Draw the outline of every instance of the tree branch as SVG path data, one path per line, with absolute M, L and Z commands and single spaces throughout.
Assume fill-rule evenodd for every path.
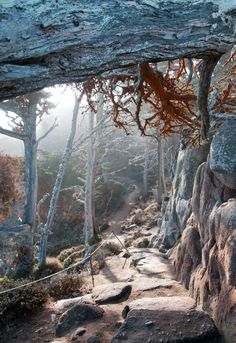
M 56 117 L 53 124 L 39 139 L 38 137 L 37 144 L 38 146 L 40 142 L 40 141 L 47 137 L 58 125 L 57 123 L 57 119 Z
M 26 139 L 28 136 L 25 134 L 21 132 L 12 131 L 5 129 L 1 127 L 0 128 L 0 134 L 3 134 L 8 136 L 14 138 L 22 140 Z
M 205 139 L 207 138 L 207 134 L 209 130 L 210 126 L 210 122 L 208 104 L 208 98 L 211 80 L 211 77 L 215 67 L 220 58 L 219 54 L 218 56 L 208 56 L 210 57 L 204 59 L 203 62 L 200 67 L 200 73 L 199 88 L 197 101 L 198 103 L 198 108 L 201 119 L 201 136 L 204 140 Z
M 38 1 L 26 0 L 21 2 L 19 7 L 16 1 L 11 1 L 10 5 L 6 5 L 7 1 L 1 1 L 0 8 L 3 19 L 0 23 L 0 100 L 38 90 L 51 85 L 72 82 L 79 82 L 113 69 L 135 65 L 141 62 L 150 61 L 156 62 L 177 59 L 181 57 L 192 58 L 202 58 L 212 53 L 222 54 L 231 49 L 235 42 L 235 26 L 236 18 L 233 13 L 236 6 L 231 4 L 231 11 L 228 11 L 226 5 L 220 8 L 222 1 L 214 0 L 182 0 L 169 2 L 162 0 L 155 1 L 139 0 L 133 1 L 121 0 L 117 1 L 105 0 L 73 0 L 49 1 L 40 6 Z M 11 25 L 20 21 L 23 25 Z

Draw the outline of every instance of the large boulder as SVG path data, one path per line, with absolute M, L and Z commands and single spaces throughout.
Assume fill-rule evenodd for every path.
M 232 189 L 236 189 L 236 115 L 234 120 L 229 120 L 224 123 L 218 130 L 212 141 L 210 152 L 210 168 L 218 179 L 220 180 L 222 184 Z
M 132 289 L 132 286 L 129 284 L 121 282 L 116 282 L 118 283 L 113 283 L 111 284 L 98 286 L 93 289 L 93 297 L 96 303 L 99 304 L 118 303 L 127 299 L 128 299 Z
M 200 165 L 197 171 L 194 182 L 192 199 L 191 203 L 192 211 L 178 245 L 172 251 L 172 256 L 177 278 L 190 290 L 190 294 L 194 297 L 197 303 L 202 305 L 205 310 L 212 315 L 215 321 L 220 328 L 224 330 L 227 342 L 231 342 L 236 341 L 236 330 L 234 325 L 236 318 L 236 266 L 235 262 L 236 258 L 236 190 L 235 186 L 236 170 L 236 124 L 234 120 L 223 124 L 213 139 L 208 160 Z
M 147 298 L 139 299 L 131 303 L 124 309 L 125 321 L 120 327 L 118 332 L 112 340 L 112 343 L 126 342 L 133 343 L 144 343 L 142 342 L 158 343 L 169 342 L 167 343 L 188 342 L 220 342 L 217 330 L 212 320 L 206 313 L 192 309 L 194 306 L 194 301 L 189 297 L 167 297 Z
M 209 150 L 209 144 L 207 143 L 197 148 L 188 148 L 180 150 L 178 156 L 175 175 L 170 199 L 167 205 L 163 220 L 161 226 L 161 238 L 157 239 L 153 244 L 154 247 L 162 245 L 163 247 L 168 249 L 173 246 L 181 235 L 191 214 L 192 209 L 191 206 L 191 202 L 194 180 L 196 172 L 200 164 L 206 161 Z
M 69 332 L 71 328 L 80 326 L 84 324 L 85 322 L 89 322 L 94 320 L 99 319 L 103 316 L 104 312 L 104 310 L 100 307 L 91 303 L 92 304 L 86 303 L 80 303 L 76 305 L 75 305 L 71 308 L 62 314 L 57 325 L 56 330 L 56 335 L 60 337 L 65 335 Z

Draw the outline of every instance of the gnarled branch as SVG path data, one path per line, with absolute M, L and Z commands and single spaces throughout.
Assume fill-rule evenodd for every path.
M 213 53 L 223 54 L 235 44 L 235 32 L 234 28 L 236 20 L 232 10 L 236 7 L 230 4 L 230 12 L 225 3 L 221 9 L 221 2 L 214 0 L 182 0 L 169 2 L 164 0 L 139 0 L 133 1 L 121 0 L 117 1 L 105 0 L 69 0 L 52 1 L 26 0 L 12 1 L 2 0 L 0 6 L 1 19 L 0 24 L 0 99 L 5 99 L 36 90 L 58 83 L 79 82 L 98 75 L 103 72 L 121 67 L 135 65 L 144 61 L 156 62 L 177 59 L 181 57 L 190 57 L 202 58 Z M 227 15 L 229 20 L 223 20 Z

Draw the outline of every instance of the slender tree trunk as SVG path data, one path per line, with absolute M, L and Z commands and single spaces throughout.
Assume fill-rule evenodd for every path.
M 37 196 L 38 181 L 37 168 L 37 144 L 35 140 L 30 140 L 24 140 L 25 160 L 25 199 L 24 212 L 23 223 L 31 225 L 32 230 L 34 230 L 35 220 L 36 216 Z
M 161 208 L 162 204 L 163 196 L 166 190 L 165 189 L 165 185 L 164 166 L 163 149 L 163 145 L 161 139 L 160 139 L 158 143 L 158 167 L 157 190 L 157 203 L 159 208 Z
M 146 198 L 148 193 L 148 168 L 149 162 L 148 145 L 146 141 L 145 150 L 144 163 L 143 180 L 143 194 L 144 198 Z
M 40 240 L 39 263 L 41 265 L 45 263 L 46 258 L 47 240 L 48 236 L 54 217 L 56 211 L 56 207 L 65 171 L 66 166 L 71 156 L 73 149 L 73 142 L 76 132 L 77 121 L 79 108 L 83 94 L 82 92 L 79 98 L 75 97 L 75 104 L 73 112 L 72 122 L 71 129 L 67 143 L 66 148 L 64 152 L 61 164 L 60 164 L 57 176 L 53 190 L 48 213 L 47 220 L 43 230 L 42 229 Z
M 89 240 L 93 237 L 95 232 L 94 225 L 94 211 L 95 213 L 94 204 L 94 183 L 95 165 L 96 161 L 95 160 L 95 139 L 92 134 L 89 139 L 88 145 L 87 158 L 86 174 L 85 197 L 84 213 L 85 215 L 84 226 L 84 230 L 85 244 L 88 244 Z M 94 130 L 95 113 L 91 111 L 89 115 L 89 134 Z
M 37 147 L 36 126 L 37 114 L 36 110 L 37 102 L 33 101 L 29 106 L 27 119 L 24 124 L 25 130 L 29 138 L 25 138 L 23 141 L 24 143 L 25 163 L 24 167 L 25 181 L 25 193 L 24 212 L 23 223 L 28 224 L 31 228 L 31 236 L 30 243 L 28 247 L 28 255 L 27 262 L 30 267 L 33 263 L 34 247 L 34 234 L 36 218 L 37 197 L 38 191 L 38 184 L 37 161 Z

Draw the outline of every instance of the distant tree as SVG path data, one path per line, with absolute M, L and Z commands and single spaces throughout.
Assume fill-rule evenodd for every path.
M 163 144 L 161 138 L 160 140 L 160 135 L 158 131 L 159 138 L 158 145 L 158 157 L 157 164 L 158 168 L 157 175 L 157 197 L 156 199 L 159 207 L 160 209 L 162 205 L 163 195 L 164 195 L 166 191 L 165 180 L 164 170 L 165 168 L 164 163 L 164 159 Z
M 23 141 L 24 145 L 24 167 L 25 189 L 25 199 L 23 223 L 29 224 L 33 228 L 35 223 L 36 213 L 38 180 L 37 171 L 37 150 L 39 142 L 47 136 L 55 127 L 55 122 L 41 137 L 37 138 L 37 126 L 42 119 L 43 115 L 49 114 L 54 105 L 49 101 L 50 93 L 44 91 L 40 91 L 11 99 L 0 103 L 0 109 L 6 112 L 7 117 L 10 119 L 10 124 L 12 130 L 5 129 L 0 126 L 0 133 Z

